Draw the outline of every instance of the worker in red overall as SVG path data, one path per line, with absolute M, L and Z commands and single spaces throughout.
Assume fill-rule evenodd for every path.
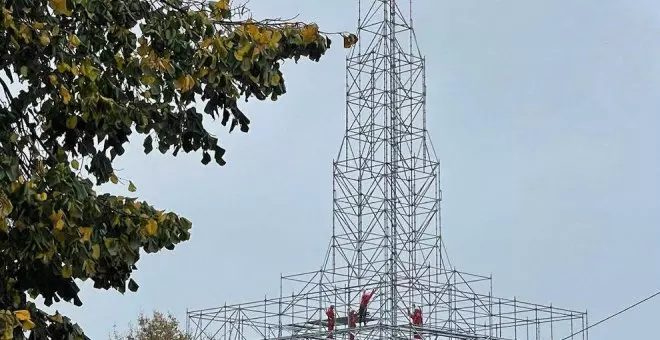
M 328 339 L 332 339 L 333 337 L 333 333 L 335 325 L 335 314 L 334 305 L 331 305 L 327 310 L 326 312 L 328 328 Z
M 362 296 L 359 308 L 358 315 L 358 321 L 361 325 L 365 326 L 367 321 L 366 319 L 367 313 L 367 306 L 375 292 L 375 288 L 371 292 L 367 292 L 365 291 Z
M 420 328 L 422 325 L 422 315 L 421 308 L 417 307 L 416 308 L 413 304 L 414 310 L 411 314 L 409 309 L 408 312 L 412 324 L 414 329 L 414 339 L 418 340 L 421 339 L 421 335 L 419 333 L 417 328 Z
M 357 313 L 353 310 L 351 309 L 348 316 L 349 337 L 349 340 L 355 340 L 355 336 L 354 329 L 356 328 L 357 318 Z

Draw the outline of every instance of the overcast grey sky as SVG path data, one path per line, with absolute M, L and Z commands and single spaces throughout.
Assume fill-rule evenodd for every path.
M 660 105 L 660 3 L 654 0 L 415 0 L 415 25 L 421 50 L 427 56 L 428 108 L 431 134 L 442 165 L 444 235 L 453 264 L 465 271 L 494 275 L 494 294 L 589 311 L 592 322 L 660 288 L 660 198 L 659 119 Z M 137 294 L 121 294 L 83 287 L 83 308 L 57 306 L 78 321 L 93 339 L 105 339 L 114 322 L 123 327 L 141 311 L 170 310 L 184 322 L 185 309 L 208 307 L 277 294 L 279 273 L 315 270 L 321 263 L 331 232 L 331 162 L 339 147 L 344 123 L 344 50 L 337 44 L 320 63 L 287 64 L 285 77 L 289 93 L 279 101 L 251 104 L 248 111 L 253 123 L 251 133 L 227 135 L 221 127 L 216 130 L 228 148 L 227 167 L 201 166 L 198 155 L 179 156 L 142 155 L 140 139 L 119 163 L 123 176 L 134 180 L 142 197 L 162 208 L 180 213 L 195 222 L 191 241 L 172 252 L 143 257 L 136 276 L 141 287 Z M 357 0 L 250 0 L 250 5 L 256 17 L 287 17 L 300 14 L 300 20 L 317 22 L 325 32 L 355 29 Z M 655 300 L 592 330 L 590 338 L 606 340 L 649 338 L 660 314 L 660 300 Z

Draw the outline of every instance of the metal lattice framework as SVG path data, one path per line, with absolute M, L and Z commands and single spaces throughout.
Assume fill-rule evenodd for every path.
M 425 61 L 418 49 L 412 25 L 410 4 L 389 0 L 359 1 L 358 45 L 347 59 L 346 131 L 338 157 L 333 166 L 333 235 L 323 266 L 317 271 L 280 277 L 280 297 L 246 303 L 192 311 L 187 313 L 187 329 L 193 340 L 268 339 L 325 339 L 328 335 L 325 311 L 332 304 L 339 314 L 333 336 L 338 339 L 348 339 L 347 313 L 358 306 L 360 295 L 367 289 L 377 289 L 377 294 L 369 307 L 369 324 L 352 330 L 358 340 L 383 339 L 411 339 L 415 331 L 425 339 L 564 339 L 588 339 L 587 332 L 571 335 L 587 326 L 587 313 L 492 296 L 492 278 L 457 271 L 449 265 L 441 237 L 440 210 L 439 165 L 429 139 L 426 121 Z M 407 310 L 414 304 L 423 308 L 423 327 L 410 326 Z

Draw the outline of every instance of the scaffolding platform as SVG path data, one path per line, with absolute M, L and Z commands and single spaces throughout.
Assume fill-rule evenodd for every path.
M 402 325 L 394 327 L 384 327 L 386 328 L 395 329 L 397 332 L 409 335 L 419 334 L 424 339 L 429 336 L 436 337 L 440 336 L 451 339 L 462 340 L 509 340 L 509 339 L 492 336 L 471 334 L 467 334 L 456 332 L 451 332 L 444 330 L 439 330 L 426 327 L 414 327 L 410 325 Z M 352 332 L 356 338 L 362 333 L 369 333 L 383 328 L 383 325 L 372 325 L 353 328 L 337 328 L 332 332 L 333 338 L 342 338 Z M 319 331 L 264 339 L 267 340 L 307 339 L 328 339 L 329 331 Z M 409 340 L 411 336 L 404 336 L 400 335 L 393 339 Z
M 306 324 L 318 326 L 322 326 L 327 327 L 328 323 L 327 320 L 311 320 L 306 323 Z M 336 317 L 335 320 L 335 326 L 348 325 L 348 317 Z M 377 319 L 367 317 L 365 320 L 367 323 L 375 321 L 377 321 Z M 298 326 L 303 327 L 302 325 L 287 325 L 290 326 Z
M 412 339 L 415 332 L 421 334 L 424 339 L 486 339 L 503 340 L 560 339 L 588 326 L 586 312 L 565 309 L 550 305 L 535 304 L 515 299 L 495 298 L 490 290 L 492 278 L 452 270 L 447 272 L 439 268 L 430 268 L 431 278 L 417 280 L 406 302 L 396 305 L 396 319 L 387 318 L 392 315 L 386 310 L 388 296 L 376 295 L 370 306 L 368 324 L 351 329 L 347 328 L 347 316 L 338 317 L 335 322 L 334 339 L 349 339 L 348 331 L 361 335 L 356 339 L 382 339 L 386 332 L 388 338 L 402 338 Z M 334 281 L 325 281 L 331 279 L 329 273 L 321 271 L 281 277 L 281 286 L 293 287 L 295 293 L 289 296 L 281 295 L 275 298 L 208 309 L 188 311 L 187 329 L 194 340 L 291 339 L 318 339 L 328 337 L 327 322 L 325 312 L 330 305 L 334 305 L 338 315 L 345 315 L 357 305 L 362 291 L 382 286 L 377 282 L 371 282 L 369 286 L 355 287 L 347 286 L 350 280 L 335 276 Z M 423 310 L 423 327 L 412 326 L 408 317 L 408 308 L 412 309 L 412 301 Z M 569 338 L 573 340 L 587 339 L 583 333 Z M 402 289 L 408 286 L 403 277 L 399 279 Z M 486 294 L 476 293 L 485 288 Z

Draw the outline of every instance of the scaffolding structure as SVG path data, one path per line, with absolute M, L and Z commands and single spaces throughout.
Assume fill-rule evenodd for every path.
M 340 151 L 333 165 L 333 234 L 323 265 L 316 271 L 280 277 L 279 297 L 187 312 L 186 328 L 192 340 L 325 339 L 331 336 L 335 339 L 464 339 L 539 340 L 588 339 L 588 332 L 575 333 L 589 326 L 586 312 L 577 311 L 492 296 L 492 277 L 461 272 L 450 266 L 441 236 L 440 209 L 439 165 L 428 134 L 426 116 L 425 60 L 419 51 L 412 26 L 411 3 L 393 0 L 359 0 L 358 44 L 347 59 L 346 88 L 346 128 Z M 349 328 L 347 315 L 350 310 L 356 310 L 363 292 L 375 288 L 376 294 L 369 306 L 367 325 Z M 421 308 L 423 317 L 422 325 L 411 325 L 408 310 L 414 306 Z M 338 315 L 333 332 L 329 332 L 325 312 L 333 304 Z

